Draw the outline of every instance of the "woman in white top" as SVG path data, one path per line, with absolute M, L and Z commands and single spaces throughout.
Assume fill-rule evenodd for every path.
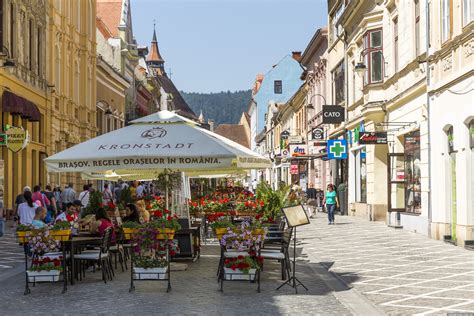
M 20 224 L 27 225 L 31 225 L 33 220 L 35 216 L 35 211 L 38 206 L 37 204 L 33 203 L 31 191 L 27 191 L 24 193 L 24 197 L 26 201 L 26 202 L 19 204 L 18 211 L 18 215 L 20 219 Z

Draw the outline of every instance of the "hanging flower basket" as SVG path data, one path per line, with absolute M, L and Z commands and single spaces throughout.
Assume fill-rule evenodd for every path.
M 175 234 L 175 230 L 174 229 L 166 228 L 160 228 L 159 230 L 158 228 L 158 233 L 156 236 L 156 237 L 158 240 L 162 240 L 173 239 Z
M 63 229 L 61 230 L 51 230 L 50 233 L 53 238 L 58 241 L 66 241 L 70 240 L 71 234 L 71 229 Z
M 32 231 L 17 231 L 18 242 L 21 244 L 27 243 L 28 242 L 27 237 L 31 232 Z
M 166 267 L 144 268 L 139 267 L 135 267 L 133 268 L 134 274 L 134 279 L 143 280 L 163 280 L 167 278 L 167 274 L 168 268 L 166 265 Z
M 40 271 L 32 271 L 28 270 L 27 272 L 28 276 L 28 281 L 31 282 L 56 282 L 59 280 L 60 272 L 59 270 L 54 270 L 46 271 L 48 270 Z
M 248 272 L 238 269 L 233 270 L 232 268 L 224 268 L 224 279 L 227 280 L 246 280 L 251 281 L 255 280 L 256 273 L 257 269 L 256 268 L 250 269 L 249 268 Z

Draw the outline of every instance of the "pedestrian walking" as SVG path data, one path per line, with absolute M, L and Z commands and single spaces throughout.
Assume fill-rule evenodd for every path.
M 57 206 L 57 202 L 56 197 L 53 190 L 52 189 L 51 185 L 46 185 L 45 191 L 43 193 L 47 198 L 50 202 L 50 204 L 47 208 L 47 211 L 50 217 L 53 219 L 55 218 L 58 212 Z
M 61 196 L 62 207 L 63 211 L 65 211 L 67 207 L 67 206 L 70 202 L 72 204 L 76 199 L 76 193 L 73 188 L 73 184 L 71 183 L 68 184 L 68 185 L 62 193 Z
M 316 194 L 317 192 L 315 188 L 313 183 L 311 183 L 310 182 L 309 187 L 306 192 L 307 202 L 307 203 L 309 207 L 309 217 L 312 218 L 315 212 L 317 205 Z
M 62 208 L 61 197 L 62 192 L 60 186 L 58 186 L 53 189 L 53 193 L 55 198 L 56 204 L 57 215 Z
M 81 203 L 83 207 L 82 206 L 81 212 L 82 214 L 82 210 L 88 206 L 90 197 L 90 190 L 91 186 L 86 184 L 86 185 L 83 186 L 83 190 L 80 194 L 78 198 L 78 199 Z
M 103 193 L 103 200 L 104 204 L 106 204 L 110 202 L 113 202 L 113 194 L 109 187 L 109 186 L 106 182 L 104 185 L 104 189 L 102 195 Z
M 15 203 L 15 217 L 18 213 L 18 209 L 20 204 L 24 203 L 26 200 L 24 197 L 25 192 L 30 192 L 31 194 L 31 189 L 29 186 L 25 186 L 22 193 L 21 193 L 16 196 Z
M 336 209 L 339 205 L 339 203 L 336 191 L 333 189 L 335 189 L 334 185 L 330 184 L 328 184 L 327 189 L 325 196 L 325 201 L 324 201 L 326 208 L 328 216 L 328 225 L 334 224 L 334 214 Z
M 27 225 L 31 225 L 33 220 L 35 216 L 35 211 L 38 206 L 37 204 L 33 202 L 32 195 L 31 191 L 27 191 L 23 194 L 25 201 L 26 202 L 21 203 L 18 208 L 18 212 L 19 220 L 20 224 Z
M 122 181 L 118 181 L 120 182 L 116 183 L 114 189 L 113 194 L 115 198 L 116 203 L 120 203 L 121 199 L 121 193 L 123 188 L 123 184 Z

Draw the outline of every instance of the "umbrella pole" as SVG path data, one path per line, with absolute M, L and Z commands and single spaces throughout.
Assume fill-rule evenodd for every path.
M 166 209 L 169 209 L 169 203 L 168 194 L 169 190 L 168 186 L 169 184 L 169 177 L 168 173 L 165 173 L 165 205 Z

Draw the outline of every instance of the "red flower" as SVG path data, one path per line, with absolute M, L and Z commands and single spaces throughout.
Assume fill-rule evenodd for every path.
M 240 255 L 236 258 L 238 258 L 240 260 L 244 259 L 244 256 Z
M 230 260 L 229 259 L 225 259 L 225 262 L 224 262 L 226 265 L 230 263 Z
M 171 212 L 167 209 L 165 209 L 164 212 L 166 214 L 170 214 Z
M 154 214 L 155 217 L 162 217 L 163 215 L 163 213 L 162 212 L 158 210 L 159 211 L 155 211 Z
M 262 215 L 261 214 L 257 214 L 255 217 L 256 220 L 258 220 L 262 218 Z
M 172 216 L 167 216 L 167 221 L 170 221 L 174 218 Z

